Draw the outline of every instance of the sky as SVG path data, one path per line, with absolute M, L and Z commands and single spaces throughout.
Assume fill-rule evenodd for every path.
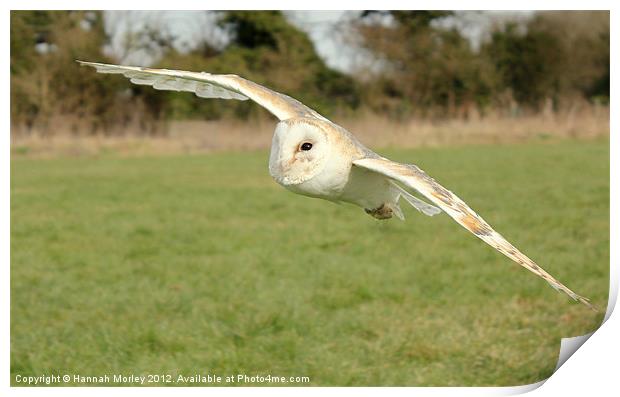
M 152 60 L 144 53 L 123 54 L 123 39 L 127 36 L 127 32 L 138 31 L 147 24 L 162 27 L 178 38 L 174 46 L 180 49 L 189 48 L 201 37 L 213 37 L 215 45 L 224 45 L 227 37 L 216 27 L 214 14 L 206 11 L 105 11 L 106 28 L 112 35 L 112 45 L 107 49 L 124 63 L 147 66 Z M 290 22 L 307 33 L 313 42 L 318 53 L 330 67 L 345 72 L 351 72 L 353 68 L 367 57 L 366 53 L 354 44 L 354 37 L 346 32 L 346 21 L 359 15 L 360 11 L 285 11 L 285 15 Z M 455 17 L 442 21 L 442 26 L 458 28 L 470 41 L 473 47 L 477 48 L 493 23 L 509 20 L 527 20 L 534 13 L 530 11 L 515 12 L 511 11 L 458 11 Z

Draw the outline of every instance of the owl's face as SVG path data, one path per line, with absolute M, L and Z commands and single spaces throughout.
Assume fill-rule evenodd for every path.
M 280 122 L 277 126 L 273 136 L 269 164 L 269 170 L 272 177 L 280 184 L 286 187 L 291 187 L 307 182 L 319 174 L 325 167 L 331 152 L 327 134 L 320 128 L 312 123 L 301 120 Z

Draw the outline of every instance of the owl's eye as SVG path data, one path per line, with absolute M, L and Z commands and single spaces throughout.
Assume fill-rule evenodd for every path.
M 312 144 L 308 142 L 305 142 L 300 145 L 300 149 L 303 151 L 307 151 L 311 150 L 313 146 Z

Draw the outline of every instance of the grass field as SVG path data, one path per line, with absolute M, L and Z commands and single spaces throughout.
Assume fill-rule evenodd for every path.
M 96 376 L 107 374 L 170 374 L 175 381 L 180 374 L 309 376 L 311 385 L 404 385 L 408 386 L 511 385 L 531 383 L 550 376 L 556 363 L 561 339 L 595 330 L 603 317 L 572 301 L 463 230 L 445 214 L 429 219 L 407 208 L 407 221 L 375 221 L 358 208 L 297 196 L 282 189 L 267 174 L 267 153 L 262 152 L 122 158 L 111 155 L 76 159 L 13 159 L 11 170 L 11 368 L 13 385 L 16 375 L 69 374 Z M 396 160 L 414 162 L 460 196 L 513 243 L 577 293 L 590 297 L 604 312 L 607 300 L 609 264 L 609 143 L 600 141 L 502 146 L 481 146 L 381 151 Z

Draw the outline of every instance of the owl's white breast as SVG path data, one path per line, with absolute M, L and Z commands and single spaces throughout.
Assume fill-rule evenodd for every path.
M 399 193 L 385 176 L 365 169 L 353 166 L 351 169 L 347 183 L 342 192 L 339 199 L 343 201 L 358 205 L 363 208 L 370 209 L 378 208 L 385 204 L 397 204 Z

